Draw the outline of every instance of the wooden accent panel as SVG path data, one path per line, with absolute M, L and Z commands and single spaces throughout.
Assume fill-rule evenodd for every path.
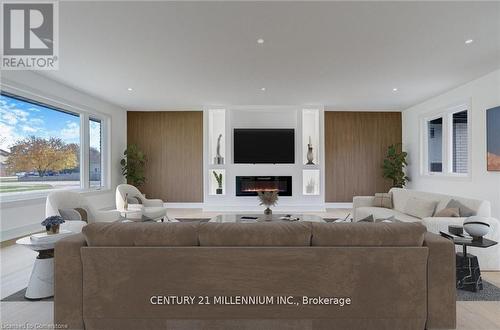
M 352 202 L 352 197 L 359 195 L 373 195 L 377 192 L 386 192 L 391 186 L 391 182 L 382 177 L 382 165 L 388 146 L 402 141 L 401 112 L 343 112 L 325 111 L 325 202 Z
M 145 171 L 147 180 L 140 190 L 150 198 L 159 198 L 169 202 L 203 202 L 203 113 L 199 111 L 167 111 L 163 112 L 127 112 L 127 134 L 128 144 L 135 144 L 146 153 L 147 161 Z

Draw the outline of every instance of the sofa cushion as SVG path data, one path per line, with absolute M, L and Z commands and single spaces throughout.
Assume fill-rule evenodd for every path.
M 247 223 L 201 223 L 199 229 L 199 238 L 200 246 L 310 246 L 311 232 L 311 226 L 309 222 L 276 222 Z
M 448 203 L 446 207 L 447 208 L 458 208 L 459 210 L 459 216 L 462 217 L 468 217 L 476 215 L 476 211 L 475 211 L 461 203 L 460 201 L 453 199 L 451 199 Z
M 397 223 L 341 223 L 337 224 L 333 223 L 312 223 L 312 236 L 311 245 L 314 246 L 422 246 L 426 229 L 421 223 Z
M 431 217 L 434 213 L 438 202 L 433 200 L 423 199 L 414 197 L 410 197 L 406 205 L 404 213 L 421 219 L 427 217 Z
M 112 223 L 106 223 L 101 222 L 90 224 L 84 227 L 82 231 L 85 237 L 88 246 L 198 246 L 198 223 L 158 223 L 154 222 L 136 223 L 133 222 L 123 223 L 116 222 Z
M 460 213 L 459 208 L 446 208 L 436 212 L 433 216 L 434 217 L 459 217 L 460 215 Z
M 375 195 L 373 201 L 373 206 L 378 207 L 380 207 L 392 209 L 392 194 L 388 193 L 375 193 Z
M 376 207 L 358 207 L 355 212 L 355 217 L 354 221 L 365 218 L 371 215 L 373 215 L 374 220 L 379 219 L 385 219 L 394 216 L 396 220 L 404 222 L 419 222 L 420 219 L 400 212 L 393 209 L 380 208 Z
M 401 188 L 392 188 L 390 191 L 393 197 L 393 205 L 395 209 L 401 212 L 405 211 L 406 204 L 409 198 L 414 197 L 432 200 L 439 202 L 436 208 L 436 212 L 446 208 L 451 199 L 454 199 L 471 209 L 477 212 L 477 215 L 489 218 L 491 215 L 491 209 L 490 202 L 485 200 L 480 200 L 468 198 L 447 195 L 435 193 L 425 192 Z

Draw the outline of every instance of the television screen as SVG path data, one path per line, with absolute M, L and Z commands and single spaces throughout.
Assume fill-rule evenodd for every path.
M 294 129 L 234 129 L 234 163 L 295 163 L 295 142 Z

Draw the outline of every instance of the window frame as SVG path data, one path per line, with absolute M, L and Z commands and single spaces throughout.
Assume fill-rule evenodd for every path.
M 111 186 L 110 177 L 110 134 L 111 120 L 110 116 L 104 114 L 89 108 L 85 108 L 61 99 L 60 101 L 48 96 L 42 96 L 26 90 L 2 84 L 0 90 L 0 94 L 22 101 L 45 107 L 52 110 L 79 116 L 80 120 L 80 187 L 75 189 L 68 190 L 84 193 L 96 192 L 109 190 Z M 90 187 L 89 176 L 89 143 L 90 139 L 89 130 L 89 118 L 101 120 L 101 187 Z M 35 191 L 23 194 L 1 195 L 1 202 L 12 202 L 46 197 L 52 190 Z
M 420 153 L 420 176 L 437 178 L 441 177 L 448 178 L 467 179 L 471 177 L 472 173 L 472 164 L 471 160 L 472 150 L 472 135 L 471 104 L 470 100 L 459 102 L 429 113 L 421 117 L 420 128 L 420 140 L 421 144 Z M 467 111 L 467 173 L 461 173 L 453 172 L 453 115 L 462 111 Z M 442 172 L 434 172 L 430 171 L 428 154 L 429 148 L 428 123 L 433 120 L 439 118 L 443 118 L 442 145 Z

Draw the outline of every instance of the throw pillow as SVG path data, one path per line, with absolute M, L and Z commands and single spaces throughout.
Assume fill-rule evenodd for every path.
M 373 215 L 370 215 L 356 222 L 374 222 L 374 218 Z
M 88 220 L 87 212 L 85 209 L 81 208 L 73 208 L 69 209 L 59 209 L 60 216 L 65 220 L 71 221 L 72 220 L 83 221 L 87 222 Z
M 392 194 L 388 193 L 375 193 L 375 196 L 373 202 L 373 206 L 378 207 L 393 209 L 392 200 Z
M 422 199 L 413 197 L 408 200 L 405 209 L 405 213 L 412 216 L 422 219 L 423 218 L 430 217 L 433 215 L 438 202 L 430 200 Z
M 433 217 L 459 217 L 460 215 L 459 208 L 445 208 L 435 213 Z
M 447 205 L 446 208 L 458 208 L 459 210 L 459 216 L 462 217 L 467 217 L 474 216 L 477 214 L 476 211 L 473 210 L 464 205 L 460 202 L 456 200 L 452 199 Z

